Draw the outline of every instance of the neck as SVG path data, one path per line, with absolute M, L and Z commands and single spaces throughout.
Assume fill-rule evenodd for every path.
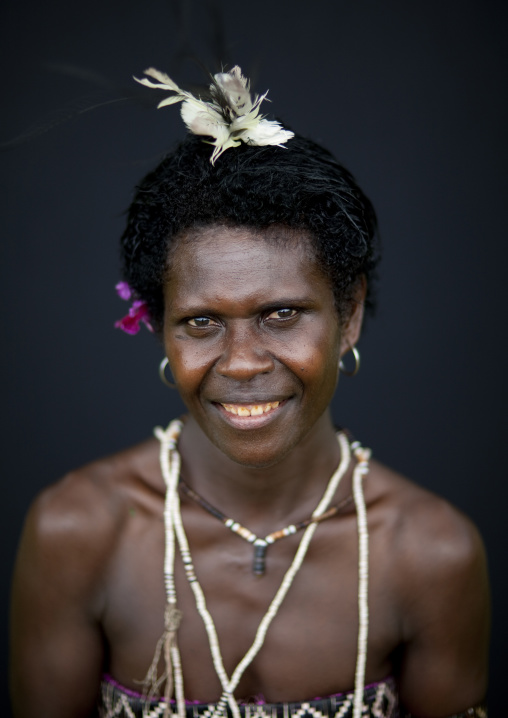
M 210 502 L 237 520 L 259 524 L 259 518 L 264 516 L 271 531 L 273 523 L 288 518 L 292 520 L 295 513 L 302 518 L 314 509 L 340 459 L 340 451 L 330 416 L 328 411 L 296 446 L 276 464 L 268 467 L 256 468 L 239 464 L 230 459 L 211 442 L 192 417 L 187 420 L 181 434 L 179 448 L 182 459 L 182 475 L 188 484 Z M 336 497 L 340 500 L 349 490 L 342 484 Z

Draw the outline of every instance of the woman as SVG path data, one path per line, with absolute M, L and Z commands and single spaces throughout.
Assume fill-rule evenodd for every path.
M 192 132 L 215 137 L 215 151 L 192 134 L 141 183 L 131 207 L 122 245 L 126 283 L 120 284 L 120 294 L 136 298 L 128 317 L 119 325 L 134 333 L 142 320 L 161 336 L 171 375 L 190 413 L 148 442 L 75 471 L 39 496 L 28 516 L 17 562 L 13 604 L 12 695 L 16 717 L 80 718 L 98 711 L 101 716 L 213 715 L 370 716 L 485 716 L 489 605 L 484 551 L 475 527 L 454 508 L 369 457 L 369 452 L 333 427 L 329 405 L 350 351 L 359 367 L 358 343 L 364 311 L 372 308 L 371 284 L 376 265 L 375 216 L 371 204 L 345 169 L 317 145 L 259 117 L 259 99 L 252 104 L 245 81 L 237 69 L 216 76 L 207 106 L 155 71 L 147 72 L 184 102 L 182 115 Z

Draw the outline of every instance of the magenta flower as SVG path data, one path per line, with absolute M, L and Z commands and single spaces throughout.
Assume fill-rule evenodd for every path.
M 119 328 L 128 334 L 133 335 L 139 332 L 141 323 L 145 324 L 149 331 L 153 332 L 153 328 L 150 323 L 149 311 L 146 302 L 141 300 L 134 300 L 130 309 L 127 315 L 115 323 L 115 328 Z M 128 301 L 132 296 L 132 291 L 127 282 L 119 282 L 115 287 L 118 294 L 121 298 Z
M 115 285 L 115 288 L 119 297 L 124 300 L 130 300 L 132 295 L 132 291 L 127 282 L 121 281 Z

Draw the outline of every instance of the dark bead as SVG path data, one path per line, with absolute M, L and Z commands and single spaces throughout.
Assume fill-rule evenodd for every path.
M 266 557 L 267 545 L 255 545 L 254 550 L 253 573 L 256 575 L 263 575 L 265 572 L 265 561 Z

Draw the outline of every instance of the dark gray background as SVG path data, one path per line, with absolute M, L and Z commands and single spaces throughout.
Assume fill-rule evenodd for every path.
M 335 417 L 373 449 L 377 457 L 454 502 L 474 519 L 483 533 L 490 556 L 494 605 L 494 630 L 491 697 L 492 715 L 502 705 L 507 619 L 503 600 L 506 590 L 506 328 L 507 56 L 507 13 L 504 1 L 342 0 L 260 1 L 248 4 L 222 3 L 226 58 L 255 75 L 255 90 L 269 89 L 274 113 L 331 149 L 356 176 L 377 207 L 384 247 L 379 310 L 360 343 L 363 365 L 357 378 L 342 378 L 334 406 Z M 1 155 L 1 249 L 3 532 L 2 638 L 6 638 L 8 584 L 23 515 L 36 492 L 74 466 L 144 438 L 156 423 L 167 423 L 179 408 L 175 396 L 159 383 L 156 369 L 163 352 L 148 332 L 131 338 L 113 329 L 113 322 L 126 311 L 113 289 L 118 276 L 117 241 L 134 184 L 185 131 L 175 108 L 157 111 L 129 103 L 117 103 L 84 113 Z M 211 5 L 207 2 L 181 3 L 159 0 L 71 3 L 4 0 L 0 36 L 4 108 L 0 116 L 0 141 L 105 99 L 95 84 L 56 71 L 55 65 L 74 65 L 107 78 L 120 88 L 133 86 L 130 76 L 151 65 L 174 74 L 176 82 L 202 79 L 199 70 L 182 56 L 190 46 L 208 64 L 213 57 Z

